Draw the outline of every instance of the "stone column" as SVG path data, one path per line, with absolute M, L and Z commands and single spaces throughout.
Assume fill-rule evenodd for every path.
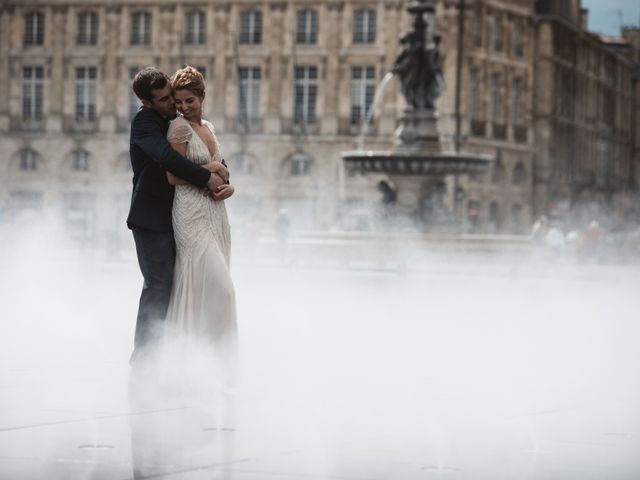
M 271 51 L 271 55 L 267 58 L 263 75 L 263 85 L 262 90 L 267 96 L 264 132 L 270 134 L 277 134 L 281 132 L 282 128 L 281 120 L 282 94 L 281 86 L 286 73 L 283 66 L 283 53 L 286 47 L 287 23 L 285 20 L 287 15 L 286 3 L 270 4 L 269 17 L 270 22 L 265 22 L 269 27 L 269 39 L 267 44 Z
M 383 62 L 384 68 L 380 75 L 384 75 L 391 70 L 399 52 L 400 23 L 403 15 L 402 3 L 390 0 L 384 3 L 385 11 L 385 40 L 387 45 Z M 380 135 L 388 135 L 393 133 L 396 127 L 397 107 L 398 100 L 397 93 L 399 86 L 397 79 L 392 79 L 387 86 L 382 96 L 382 100 L 378 112 L 379 117 L 378 124 L 378 131 Z
M 68 6 L 55 6 L 52 11 L 51 20 L 51 26 L 46 28 L 48 31 L 46 36 L 52 53 L 50 61 L 50 75 L 45 74 L 45 84 L 48 83 L 49 87 L 45 89 L 44 109 L 46 125 L 46 130 L 50 132 L 61 132 L 63 128 L 63 114 L 64 100 L 63 87 L 65 83 L 65 66 L 66 68 L 65 56 L 67 40 L 66 35 L 68 32 L 67 18 L 68 10 Z
M 213 48 L 216 54 L 214 60 L 212 76 L 214 88 L 213 95 L 213 110 L 209 116 L 218 131 L 226 131 L 225 119 L 226 115 L 227 77 L 227 64 L 235 61 L 232 55 L 233 47 L 229 42 L 230 3 L 213 4 L 213 27 L 212 31 L 213 39 Z
M 340 57 L 340 16 L 343 10 L 343 3 L 329 3 L 322 10 L 322 15 L 320 19 L 320 25 L 325 25 L 325 36 L 324 42 L 328 54 L 324 63 L 325 67 L 323 87 L 325 102 L 325 109 L 321 126 L 321 134 L 336 135 L 339 129 L 340 75 L 341 66 Z
M 176 5 L 172 4 L 162 5 L 153 10 L 153 15 L 158 18 L 153 21 L 152 44 L 155 56 L 155 64 L 164 72 L 170 76 L 174 73 L 178 66 L 175 61 L 178 51 L 178 41 L 174 18 L 176 14 Z
M 0 5 L 0 85 L 5 86 L 5 90 L 10 84 L 10 64 L 9 59 L 11 40 L 11 17 L 14 11 L 13 7 L 5 5 Z M 0 133 L 7 132 L 9 128 L 9 95 L 0 95 Z
M 119 7 L 115 6 L 110 6 L 106 9 L 101 9 L 100 14 L 104 28 L 99 29 L 99 36 L 98 40 L 105 54 L 101 66 L 99 77 L 100 81 L 98 90 L 102 90 L 102 94 L 97 96 L 102 98 L 102 108 L 99 114 L 99 123 L 98 127 L 101 132 L 115 132 L 116 128 L 118 111 L 117 110 L 116 93 L 118 89 L 118 57 L 117 59 L 118 45 Z M 126 103 L 128 107 L 128 97 Z

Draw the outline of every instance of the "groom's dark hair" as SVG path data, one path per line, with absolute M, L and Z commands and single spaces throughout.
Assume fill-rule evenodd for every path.
M 153 67 L 146 67 L 138 72 L 135 76 L 133 82 L 133 91 L 140 100 L 152 101 L 153 97 L 152 90 L 164 88 L 170 80 L 166 74 Z

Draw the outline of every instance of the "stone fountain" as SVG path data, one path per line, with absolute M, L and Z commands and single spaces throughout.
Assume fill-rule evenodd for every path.
M 370 151 L 362 150 L 343 152 L 342 156 L 347 172 L 361 175 L 384 174 L 391 180 L 392 186 L 387 183 L 379 183 L 378 187 L 384 197 L 383 202 L 410 216 L 419 225 L 431 231 L 460 231 L 462 223 L 461 213 L 453 211 L 456 203 L 455 195 L 460 195 L 460 190 L 450 186 L 446 180 L 459 175 L 484 172 L 493 160 L 490 156 L 443 151 L 437 126 L 436 101 L 443 91 L 444 83 L 441 71 L 439 50 L 440 38 L 435 34 L 429 42 L 426 15 L 435 13 L 431 0 L 412 0 L 406 8 L 413 17 L 413 29 L 399 40 L 403 49 L 396 60 L 391 72 L 399 78 L 403 95 L 406 101 L 406 107 L 399 117 L 399 125 L 396 131 L 394 148 L 390 151 Z

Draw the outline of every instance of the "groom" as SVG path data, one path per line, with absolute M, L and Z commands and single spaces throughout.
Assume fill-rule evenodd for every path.
M 134 349 L 130 362 L 133 366 L 150 353 L 154 343 L 158 338 L 168 307 L 172 285 L 175 256 L 175 245 L 172 227 L 172 208 L 174 187 L 167 182 L 166 171 L 198 187 L 210 190 L 213 200 L 224 200 L 225 194 L 216 192 L 222 183 L 228 181 L 229 171 L 218 161 L 199 166 L 186 159 L 173 150 L 166 139 L 169 122 L 176 114 L 169 77 L 159 70 L 149 67 L 138 72 L 133 81 L 133 90 L 143 105 L 131 121 L 130 155 L 133 172 L 133 191 L 127 223 L 133 234 L 139 265 L 145 281 L 140 298 L 134 341 Z

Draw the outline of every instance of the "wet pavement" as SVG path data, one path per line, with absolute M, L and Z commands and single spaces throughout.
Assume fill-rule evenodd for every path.
M 140 282 L 133 260 L 110 261 L 65 258 L 3 263 L 0 279 L 0 479 L 11 479 L 319 479 L 388 480 L 439 479 L 640 479 L 640 296 L 636 295 L 640 272 L 633 267 L 537 267 L 442 264 L 418 273 L 267 266 L 255 268 L 240 260 L 234 270 L 240 323 L 240 376 L 236 394 L 206 402 L 155 391 L 133 401 L 129 394 L 129 356 Z

